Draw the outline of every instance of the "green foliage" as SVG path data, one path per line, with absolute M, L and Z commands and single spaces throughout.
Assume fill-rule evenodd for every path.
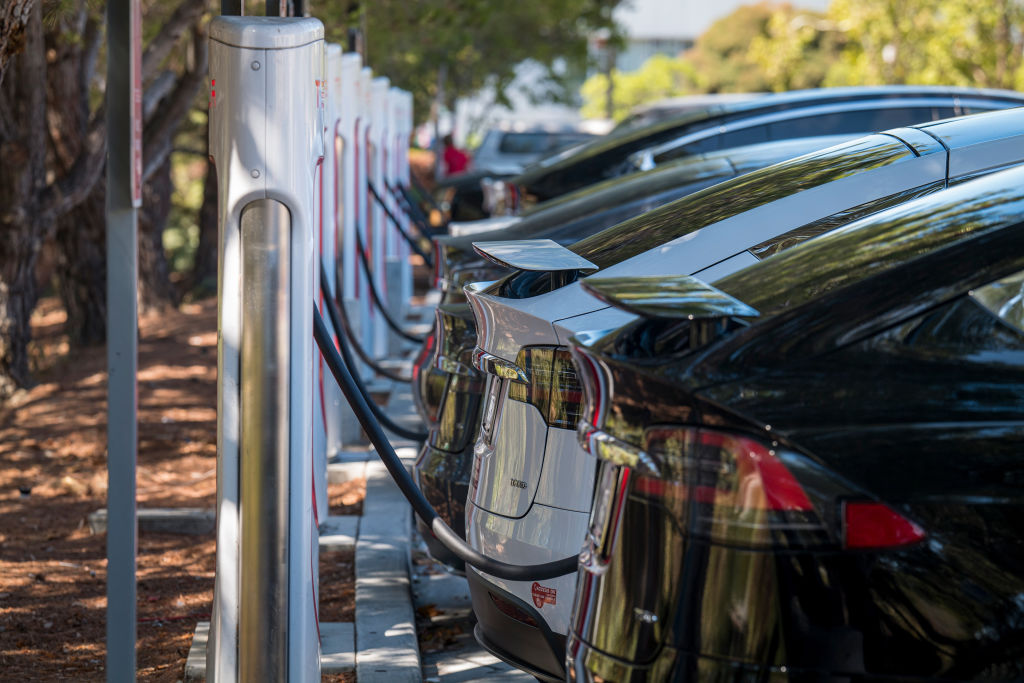
M 753 37 L 746 57 L 753 69 L 759 72 L 767 90 L 780 91 L 820 87 L 825 84 L 831 67 L 836 61 L 848 39 L 822 13 L 795 9 L 787 4 L 775 9 L 760 34 Z
M 613 96 L 613 119 L 622 120 L 636 104 L 688 94 L 698 90 L 698 76 L 692 64 L 685 60 L 675 59 L 662 55 L 656 55 L 645 62 L 641 69 L 626 74 L 613 69 L 612 76 L 614 85 Z M 603 118 L 606 114 L 607 75 L 597 74 L 585 80 L 580 92 L 584 102 L 581 113 L 586 118 Z
M 674 59 L 659 57 L 659 62 L 632 73 L 613 72 L 615 116 L 620 119 L 633 107 L 669 96 L 700 92 L 778 91 L 827 86 L 885 84 L 935 84 L 1024 89 L 1024 0 L 833 0 L 825 14 L 766 2 L 742 7 L 711 25 L 686 55 Z M 604 116 L 605 76 L 599 75 L 587 80 L 582 90 L 584 116 Z M 672 89 L 663 86 L 666 73 L 693 75 L 693 82 Z
M 699 87 L 701 92 L 756 92 L 768 89 L 768 84 L 761 70 L 751 61 L 748 52 L 752 42 L 757 38 L 765 35 L 770 19 L 779 6 L 764 2 L 739 7 L 735 11 L 713 23 L 697 40 L 693 48 L 684 56 L 693 66 L 700 77 Z
M 452 109 L 456 100 L 489 85 L 494 86 L 501 104 L 505 88 L 514 79 L 516 66 L 528 58 L 546 67 L 546 77 L 533 85 L 533 93 L 539 98 L 568 101 L 572 93 L 567 89 L 574 76 L 582 75 L 587 57 L 587 37 L 600 28 L 613 28 L 612 12 L 621 0 L 519 0 L 510 3 L 487 0 L 378 0 L 345 6 L 329 5 L 323 8 L 328 40 L 345 44 L 348 27 L 365 26 L 368 64 L 378 73 L 388 76 L 394 84 L 414 94 L 414 112 L 418 119 L 425 119 L 438 90 L 439 72 L 444 71 L 444 104 Z
M 947 84 L 983 87 L 1015 88 L 1024 86 L 1021 55 L 1024 44 L 1020 28 L 1024 23 L 1024 4 L 1019 0 L 832 0 L 827 17 L 846 39 L 845 47 L 829 71 L 827 83 L 831 85 L 890 83 Z

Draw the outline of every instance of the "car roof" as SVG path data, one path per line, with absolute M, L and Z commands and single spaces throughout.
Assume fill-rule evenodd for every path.
M 1024 104 L 1024 93 L 1005 90 L 944 86 L 922 86 L 892 85 L 888 86 L 859 86 L 798 90 L 768 95 L 750 100 L 715 104 L 649 125 L 604 136 L 541 160 L 527 167 L 514 181 L 520 184 L 528 184 L 559 168 L 570 166 L 584 159 L 600 155 L 621 147 L 632 145 L 645 146 L 643 141 L 663 135 L 670 135 L 673 130 L 725 115 L 740 115 L 791 108 L 817 102 L 847 102 L 872 99 L 898 99 L 912 97 L 949 97 L 951 106 L 958 98 L 973 97 Z
M 942 179 L 956 178 L 962 173 L 985 172 L 1024 160 L 1024 108 L 970 115 L 924 128 L 899 129 L 866 137 L 769 166 L 693 194 L 576 243 L 569 248 L 604 269 L 631 258 L 649 268 L 657 261 L 668 261 L 667 252 L 679 247 L 680 240 L 693 244 L 692 233 L 731 218 L 738 228 L 744 213 L 758 210 L 759 219 L 750 219 L 747 230 L 767 229 L 766 219 L 775 210 L 767 207 L 775 202 L 782 213 L 771 220 L 785 221 L 785 206 L 797 211 L 802 201 L 794 195 L 807 189 L 818 188 L 860 173 L 905 161 L 910 155 L 925 156 L 950 148 L 949 168 L 943 168 Z M 908 132 L 936 141 L 929 150 L 914 142 Z M 848 198 L 837 185 L 832 203 L 844 204 Z M 870 184 L 864 191 L 877 194 L 890 189 Z M 898 173 L 892 182 L 902 185 L 907 178 Z M 894 139 L 900 140 L 906 147 L 893 148 Z M 870 194 L 865 194 L 862 201 L 871 200 Z
M 636 199 L 657 194 L 704 180 L 715 179 L 726 180 L 745 172 L 816 150 L 833 146 L 850 140 L 854 135 L 813 137 L 768 142 L 712 152 L 668 163 L 650 170 L 599 182 L 539 204 L 521 216 L 520 221 L 484 232 L 475 232 L 464 236 L 440 238 L 440 242 L 450 248 L 471 250 L 473 242 L 491 239 L 515 239 L 517 234 L 536 235 L 535 226 L 546 226 L 554 228 L 557 221 L 568 221 L 580 214 L 586 214 L 614 207 Z
M 856 221 L 715 281 L 713 286 L 758 310 L 761 314 L 746 331 L 726 340 L 708 360 L 708 367 L 720 374 L 719 364 L 742 364 L 749 370 L 756 356 L 762 362 L 792 354 L 800 357 L 833 349 L 863 338 L 982 285 L 1020 271 L 1024 266 L 1024 165 L 982 177 Z M 787 344 L 770 343 L 784 333 Z

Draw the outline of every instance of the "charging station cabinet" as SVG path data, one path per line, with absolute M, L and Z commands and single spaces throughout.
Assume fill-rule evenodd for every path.
M 318 274 L 316 232 L 317 168 L 323 157 L 324 46 L 322 25 L 317 19 L 221 16 L 210 24 L 210 150 L 218 179 L 219 264 L 218 281 L 218 432 L 217 551 L 214 601 L 207 655 L 207 679 L 215 682 L 292 681 L 320 681 L 320 650 L 316 604 L 318 547 L 313 505 L 312 429 L 315 362 L 310 335 Z

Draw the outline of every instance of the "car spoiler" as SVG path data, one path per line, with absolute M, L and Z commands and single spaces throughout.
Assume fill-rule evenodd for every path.
M 645 317 L 668 318 L 696 320 L 709 320 L 734 317 L 756 317 L 760 315 L 758 311 L 748 305 L 692 276 L 677 275 L 673 276 L 645 277 L 590 277 L 581 281 L 582 287 L 590 294 L 614 307 Z
M 528 239 L 524 240 L 477 242 L 473 243 L 474 250 L 486 259 L 503 267 L 529 271 L 571 271 L 590 272 L 597 271 L 598 267 L 586 259 L 550 239 Z

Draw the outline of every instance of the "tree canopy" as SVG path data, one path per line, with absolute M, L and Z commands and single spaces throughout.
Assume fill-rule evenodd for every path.
M 493 86 L 502 104 L 506 87 L 514 80 L 517 65 L 528 59 L 545 67 L 546 78 L 534 85 L 535 94 L 548 99 L 570 101 L 575 95 L 569 85 L 585 71 L 588 37 L 600 29 L 614 29 L 612 13 L 621 0 L 520 0 L 510 3 L 485 0 L 377 0 L 367 2 L 323 6 L 328 40 L 345 44 L 348 28 L 365 28 L 367 63 L 378 73 L 389 77 L 392 83 L 413 93 L 415 114 L 419 120 L 425 119 L 442 83 L 445 106 L 452 110 L 457 99 L 473 94 L 485 86 Z
M 620 119 L 634 106 L 664 97 L 709 92 L 776 91 L 827 86 L 888 84 L 937 84 L 1024 89 L 1024 0 L 833 0 L 824 13 L 768 2 L 741 7 L 713 24 L 684 55 L 648 61 L 639 71 L 627 74 L 613 71 L 615 116 Z M 594 75 L 582 86 L 583 114 L 602 113 L 607 84 L 604 75 Z M 665 73 L 694 74 L 693 78 L 665 79 Z

